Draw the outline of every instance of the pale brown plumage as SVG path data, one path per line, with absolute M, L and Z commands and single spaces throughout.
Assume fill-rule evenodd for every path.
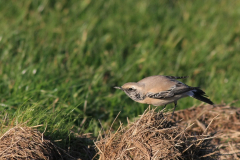
M 205 102 L 210 104 L 214 104 L 211 100 L 206 97 L 205 92 L 204 92 L 198 87 L 191 87 L 183 83 L 176 80 L 177 79 L 185 78 L 187 77 L 182 77 L 164 76 L 156 75 L 158 76 L 153 76 L 147 77 L 137 82 L 130 82 L 125 84 L 121 87 L 115 87 L 115 88 L 123 90 L 131 99 L 140 103 L 143 103 L 156 106 L 160 106 L 164 105 L 165 106 L 170 103 L 174 102 L 175 106 L 174 111 L 177 104 L 177 100 L 184 97 L 190 96 L 197 99 Z

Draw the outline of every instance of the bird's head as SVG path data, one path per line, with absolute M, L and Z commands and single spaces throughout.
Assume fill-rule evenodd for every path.
M 144 85 L 132 82 L 128 82 L 130 83 L 127 83 L 120 87 L 114 87 L 114 88 L 123 90 L 129 97 L 135 101 L 137 101 L 139 99 L 139 95 L 142 95 L 143 93 Z

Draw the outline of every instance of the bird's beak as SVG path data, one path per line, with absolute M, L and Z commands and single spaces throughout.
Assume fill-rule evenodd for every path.
M 113 88 L 123 90 L 121 87 L 117 87 L 117 86 Z

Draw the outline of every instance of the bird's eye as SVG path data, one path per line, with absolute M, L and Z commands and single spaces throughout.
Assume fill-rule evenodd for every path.
M 134 89 L 132 88 L 127 89 L 130 91 L 131 91 Z

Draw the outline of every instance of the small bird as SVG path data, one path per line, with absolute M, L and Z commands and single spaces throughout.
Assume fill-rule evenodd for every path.
M 204 91 L 203 91 L 198 87 L 191 87 L 175 79 L 180 79 L 187 78 L 186 76 L 182 77 L 155 75 L 157 76 L 153 76 L 147 77 L 137 82 L 131 82 L 127 83 L 120 87 L 115 87 L 113 88 L 120 89 L 126 93 L 131 99 L 137 102 L 156 106 L 162 106 L 166 107 L 166 105 L 173 102 L 174 103 L 174 107 L 172 115 L 173 116 L 175 109 L 177 105 L 177 101 L 182 98 L 187 97 L 189 96 L 204 102 L 212 105 L 214 104 L 211 100 L 207 98 L 207 96 Z

